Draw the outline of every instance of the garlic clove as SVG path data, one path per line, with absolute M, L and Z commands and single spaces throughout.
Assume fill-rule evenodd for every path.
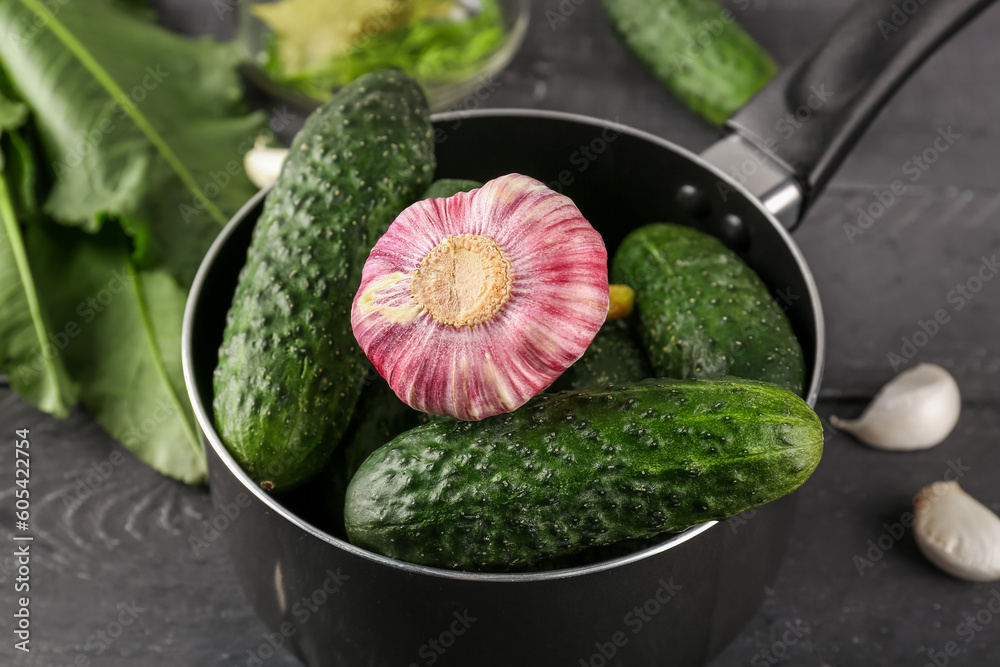
M 418 201 L 401 213 L 371 250 L 352 309 L 352 327 L 358 343 L 401 400 L 420 411 L 476 420 L 516 409 L 555 380 L 583 354 L 606 319 L 609 303 L 606 248 L 601 237 L 569 199 L 528 176 L 510 174 L 490 181 L 481 188 L 448 198 Z
M 957 482 L 937 482 L 924 488 L 915 500 L 914 532 L 919 548 L 930 561 L 946 572 L 961 579 L 984 582 L 1000 579 L 1000 517 L 963 490 Z
M 288 149 L 271 147 L 266 146 L 266 142 L 259 137 L 253 148 L 244 155 L 244 167 L 250 181 L 259 188 L 263 189 L 273 184 L 277 179 L 288 153 Z
M 940 443 L 951 433 L 957 423 L 961 410 L 961 396 L 957 383 L 948 371 L 934 364 L 923 363 L 900 374 L 881 389 L 858 420 L 852 420 L 831 416 L 830 420 L 834 427 L 847 431 L 863 442 L 878 449 L 900 451 L 927 449 Z

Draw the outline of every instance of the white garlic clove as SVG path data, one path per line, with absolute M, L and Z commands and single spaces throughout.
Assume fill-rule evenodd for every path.
M 957 482 L 937 482 L 924 488 L 915 500 L 914 532 L 918 546 L 929 560 L 944 571 L 964 580 L 986 582 L 1000 579 L 1000 517 L 963 490 Z
M 253 148 L 244 155 L 244 167 L 247 175 L 253 184 L 262 189 L 270 186 L 277 180 L 288 153 L 288 149 L 269 147 L 259 138 Z
M 961 396 L 957 383 L 947 370 L 933 364 L 923 363 L 900 374 L 884 386 L 857 420 L 850 420 L 832 416 L 830 420 L 834 427 L 847 431 L 863 442 L 878 449 L 901 451 L 926 449 L 941 443 L 954 429 L 961 411 Z

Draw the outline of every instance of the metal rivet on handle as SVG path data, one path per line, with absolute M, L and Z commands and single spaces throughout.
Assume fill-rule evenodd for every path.
M 693 185 L 687 184 L 679 188 L 676 198 L 677 204 L 687 213 L 695 217 L 702 218 L 706 216 L 709 211 L 709 203 L 707 198 L 703 192 Z
M 742 218 L 734 214 L 728 214 L 723 217 L 720 229 L 720 237 L 727 246 L 736 252 L 740 252 L 746 250 L 750 240 L 748 228 Z

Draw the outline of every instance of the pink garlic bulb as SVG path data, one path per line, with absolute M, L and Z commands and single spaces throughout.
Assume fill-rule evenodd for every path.
M 475 420 L 514 410 L 548 386 L 583 354 L 607 317 L 609 302 L 606 248 L 601 237 L 570 199 L 525 175 L 509 174 L 486 183 L 482 188 L 447 198 L 419 201 L 403 211 L 375 245 L 363 269 L 362 282 L 353 304 L 352 325 L 357 342 L 400 399 L 420 411 Z

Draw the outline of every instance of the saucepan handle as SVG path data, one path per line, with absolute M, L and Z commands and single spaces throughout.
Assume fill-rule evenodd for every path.
M 794 227 L 884 104 L 928 56 L 994 0 L 859 0 L 811 52 L 784 70 L 727 122 L 728 136 L 704 153 L 704 157 L 740 180 L 771 209 L 788 228 Z M 791 182 L 781 183 L 782 172 Z

